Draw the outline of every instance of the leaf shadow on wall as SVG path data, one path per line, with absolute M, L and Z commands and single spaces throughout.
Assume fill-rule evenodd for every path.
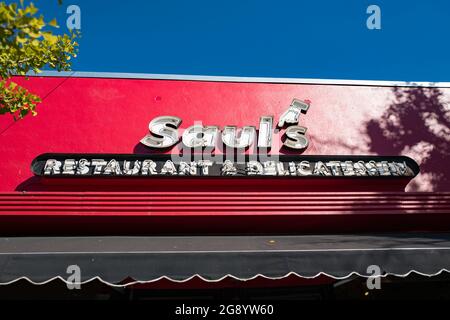
M 379 119 L 370 119 L 365 126 L 365 132 L 370 140 L 369 147 L 371 152 L 378 154 L 400 154 L 409 155 L 419 163 L 422 177 L 426 177 L 426 181 L 421 182 L 416 179 L 412 181 L 409 187 L 409 191 L 442 191 L 450 189 L 450 167 L 448 162 L 450 153 L 450 107 L 442 101 L 444 97 L 442 91 L 438 88 L 423 88 L 419 87 L 403 88 L 393 88 L 394 100 Z

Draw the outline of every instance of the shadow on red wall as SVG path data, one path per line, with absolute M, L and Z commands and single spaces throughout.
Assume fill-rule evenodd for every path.
M 444 191 L 450 189 L 450 168 L 449 164 L 450 146 L 450 107 L 442 102 L 443 94 L 438 88 L 394 88 L 393 91 L 395 99 L 385 112 L 380 119 L 373 119 L 367 122 L 365 130 L 370 140 L 370 150 L 378 154 L 415 154 L 414 158 L 420 164 L 421 175 L 428 175 L 429 191 Z M 421 186 L 417 179 L 413 179 L 409 187 L 409 191 L 419 191 Z

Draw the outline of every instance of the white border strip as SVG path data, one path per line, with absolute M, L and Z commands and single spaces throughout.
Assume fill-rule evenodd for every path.
M 347 248 L 325 249 L 282 249 L 278 250 L 274 249 L 248 250 L 185 250 L 187 251 L 178 250 L 132 251 L 54 251 L 18 252 L 0 252 L 0 255 L 59 255 L 63 254 L 67 255 L 74 254 L 87 254 L 85 255 L 93 254 L 97 255 L 102 254 L 182 254 L 223 253 L 272 253 L 311 252 L 344 252 L 367 251 L 419 251 L 424 250 L 428 251 L 433 250 L 450 250 L 450 247 L 399 247 L 395 248 Z
M 43 76 L 46 77 L 69 77 L 92 78 L 106 78 L 129 79 L 169 80 L 205 81 L 224 82 L 262 83 L 306 84 L 318 84 L 362 86 L 382 86 L 415 87 L 431 87 L 450 88 L 450 82 L 434 82 L 400 81 L 357 80 L 335 79 L 292 78 L 253 77 L 221 76 L 190 75 L 168 74 L 129 73 L 99 72 L 87 72 L 77 71 L 69 72 L 45 71 L 39 74 L 29 73 L 28 76 L 35 77 Z
M 344 280 L 354 276 L 364 277 L 363 278 L 373 277 L 372 275 L 362 274 L 355 271 L 351 272 L 344 276 L 334 276 L 324 272 L 320 272 L 313 276 L 303 276 L 295 272 L 291 271 L 282 276 L 276 277 L 272 277 L 261 274 L 257 274 L 251 277 L 245 278 L 240 278 L 230 274 L 228 274 L 216 279 L 207 279 L 198 274 L 195 274 L 185 279 L 179 280 L 171 278 L 167 276 L 163 276 L 150 280 L 139 280 L 133 281 L 123 284 L 116 284 L 107 281 L 98 276 L 86 280 L 79 283 L 69 282 L 60 276 L 56 276 L 47 280 L 40 282 L 36 282 L 26 277 L 20 277 L 10 281 L 0 283 L 1 286 L 12 284 L 21 280 L 25 280 L 34 285 L 44 285 L 55 280 L 60 280 L 66 284 L 77 285 L 83 285 L 93 281 L 97 280 L 111 287 L 122 288 L 139 284 L 146 284 L 156 282 L 164 279 L 172 282 L 179 283 L 187 282 L 195 278 L 199 278 L 203 281 L 210 283 L 216 283 L 228 278 L 240 281 L 248 281 L 253 280 L 259 277 L 270 280 L 280 280 L 293 275 L 300 278 L 307 279 L 313 279 L 323 275 L 337 280 Z M 390 273 L 386 273 L 377 277 L 383 278 L 388 276 L 392 276 L 404 278 L 413 273 L 419 275 L 429 277 L 437 276 L 445 272 L 450 273 L 448 269 L 442 268 L 438 272 L 430 274 L 424 273 L 413 269 L 404 274 Z

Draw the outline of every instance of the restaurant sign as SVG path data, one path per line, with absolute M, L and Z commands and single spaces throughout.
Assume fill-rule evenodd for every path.
M 418 165 L 411 159 L 407 157 L 349 156 L 306 156 L 278 155 L 276 160 L 261 159 L 257 156 L 245 156 L 244 161 L 235 161 L 228 159 L 221 161 L 206 160 L 176 161 L 169 155 L 77 154 L 44 154 L 37 157 L 32 164 L 32 169 L 35 175 L 50 177 L 149 177 L 171 176 L 184 177 L 188 176 L 203 177 L 212 177 L 225 176 L 230 177 L 247 176 L 251 177 L 264 176 L 297 177 L 412 177 L 418 174 L 419 170 Z
M 310 102 L 294 99 L 288 109 L 280 117 L 276 127 L 273 123 L 273 116 L 264 116 L 260 118 L 259 130 L 252 126 L 245 126 L 239 129 L 235 126 L 224 126 L 219 140 L 219 127 L 213 126 L 194 125 L 184 130 L 181 139 L 183 150 L 181 154 L 44 154 L 37 157 L 32 164 L 32 170 L 35 175 L 49 177 L 165 177 L 169 176 L 184 177 L 261 177 L 265 176 L 292 177 L 379 177 L 383 178 L 394 177 L 413 177 L 418 174 L 419 168 L 416 162 L 408 157 L 398 156 L 309 156 L 272 154 L 268 152 L 272 145 L 273 131 L 285 130 L 283 147 L 299 151 L 308 148 L 307 128 L 298 125 L 300 114 L 308 112 Z M 142 144 L 150 148 L 165 149 L 173 147 L 180 142 L 178 131 L 182 119 L 172 116 L 161 116 L 149 122 L 149 133 L 141 140 Z M 256 143 L 258 152 L 254 154 L 247 154 L 243 151 Z M 218 144 L 225 152 L 217 154 L 212 152 Z

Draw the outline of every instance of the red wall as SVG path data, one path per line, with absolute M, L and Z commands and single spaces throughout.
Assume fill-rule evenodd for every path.
M 199 121 L 211 125 L 252 125 L 257 126 L 261 115 L 275 115 L 275 122 L 294 97 L 311 101 L 311 106 L 306 115 L 302 115 L 300 124 L 307 127 L 310 144 L 304 154 L 316 154 L 327 155 L 348 154 L 409 155 L 421 165 L 421 173 L 407 188 L 412 191 L 450 191 L 448 156 L 450 152 L 450 112 L 446 102 L 450 100 L 450 89 L 398 88 L 362 86 L 315 85 L 181 81 L 47 77 L 31 77 L 28 81 L 23 78 L 14 79 L 44 98 L 36 117 L 29 116 L 15 123 L 9 115 L 0 117 L 1 144 L 0 149 L 0 191 L 12 191 L 32 176 L 30 169 L 31 160 L 39 154 L 49 152 L 78 153 L 146 153 L 152 152 L 138 142 L 147 133 L 148 122 L 156 116 L 165 115 L 180 116 L 183 121 L 181 128 L 185 128 Z M 279 154 L 279 148 L 275 147 L 271 151 Z M 280 140 L 274 136 L 274 144 Z M 171 152 L 179 152 L 176 147 Z
M 12 199 L 10 193 L 14 191 L 114 191 L 118 192 L 166 190 L 163 185 L 151 183 L 137 186 L 130 182 L 119 183 L 113 189 L 110 184 L 65 182 L 58 186 L 49 185 L 33 176 L 30 169 L 31 161 L 41 153 L 153 153 L 138 142 L 148 131 L 148 122 L 159 115 L 174 115 L 183 119 L 182 128 L 186 128 L 198 121 L 208 125 L 253 125 L 257 127 L 261 115 L 275 115 L 275 123 L 294 98 L 312 101 L 308 113 L 301 116 L 300 124 L 307 127 L 310 144 L 305 155 L 408 155 L 420 164 L 421 172 L 406 188 L 411 192 L 450 192 L 450 173 L 448 157 L 450 152 L 450 117 L 449 113 L 450 89 L 438 88 L 402 88 L 367 86 L 253 83 L 118 79 L 98 78 L 32 77 L 28 80 L 19 77 L 13 80 L 25 86 L 43 98 L 36 117 L 29 116 L 15 123 L 9 115 L 0 116 L 0 190 L 3 194 L 1 213 L 4 217 L 31 213 L 26 207 L 19 209 L 12 205 L 23 206 L 24 201 Z M 385 210 L 384 215 L 399 210 L 393 227 L 402 225 L 401 214 L 438 213 L 440 220 L 450 207 L 448 194 L 436 203 L 433 193 L 421 198 L 408 198 L 414 207 L 406 207 L 398 195 L 391 195 L 386 200 L 392 207 L 369 209 L 371 214 Z M 327 207 L 313 211 L 300 207 L 272 209 L 271 214 L 321 214 L 325 215 L 360 213 L 349 199 L 349 207 Z M 338 192 L 350 190 L 342 186 L 327 185 L 319 187 L 305 185 L 301 190 Z M 58 212 L 63 216 L 65 211 L 81 214 L 74 203 L 74 207 L 53 211 L 44 207 L 36 211 L 35 215 L 47 215 Z M 284 192 L 299 182 L 284 187 L 269 180 L 262 185 L 272 192 L 277 192 L 278 187 Z M 204 186 L 204 191 L 232 191 L 237 185 L 222 189 L 216 186 Z M 311 231 L 328 222 L 320 220 L 309 225 Z M 150 216 L 156 209 L 144 207 L 139 212 Z M 389 185 L 377 186 L 377 191 L 392 191 Z M 412 228 L 424 221 L 411 219 L 408 226 Z M 356 183 L 351 191 L 368 191 Z M 427 203 L 439 207 L 423 210 L 425 198 Z M 195 185 L 186 186 L 185 192 L 195 192 Z M 370 229 L 369 224 L 362 225 L 363 218 L 359 226 L 364 230 Z M 94 214 L 98 211 L 85 209 L 85 214 Z M 263 212 L 254 205 L 254 215 Z M 218 209 L 212 206 L 209 213 L 216 214 Z M 232 214 L 243 214 L 242 209 L 236 209 Z M 284 153 L 275 146 L 271 152 Z M 245 185 L 249 189 L 258 190 L 257 186 Z M 297 198 L 302 204 L 309 199 Z M 292 192 L 292 201 L 299 195 Z M 324 200 L 334 205 L 336 200 Z M 274 144 L 281 140 L 274 136 Z M 342 227 L 345 223 L 340 221 L 338 225 Z M 171 152 L 179 152 L 176 147 Z M 375 199 L 373 205 L 380 203 Z

